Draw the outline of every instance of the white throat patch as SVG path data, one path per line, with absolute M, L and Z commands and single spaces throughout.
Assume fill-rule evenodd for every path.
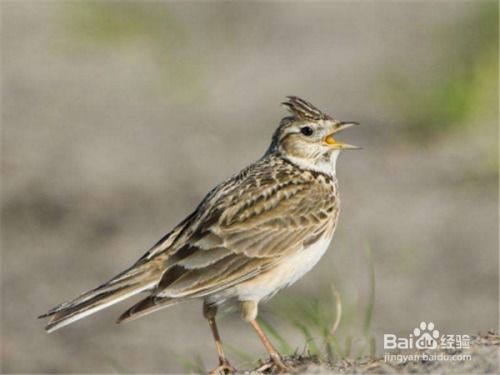
M 322 158 L 318 159 L 320 160 L 314 161 L 302 158 L 298 158 L 293 156 L 283 156 L 288 160 L 299 167 L 303 169 L 311 170 L 327 174 L 332 176 L 336 176 L 336 165 L 337 159 L 340 153 L 340 150 L 335 150 L 331 152 L 329 159 Z

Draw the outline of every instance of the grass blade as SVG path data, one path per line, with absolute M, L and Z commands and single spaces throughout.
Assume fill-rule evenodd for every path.
M 325 336 L 324 341 L 322 345 L 321 352 L 325 351 L 329 342 L 334 337 L 340 323 L 341 318 L 342 314 L 342 305 L 341 301 L 340 294 L 333 284 L 332 287 L 332 294 L 335 301 L 335 319 L 331 327 Z
M 367 339 L 370 333 L 371 325 L 373 314 L 375 294 L 375 272 L 374 268 L 373 255 L 370 247 L 367 243 L 365 246 L 365 252 L 367 257 L 369 270 L 369 291 L 368 302 L 365 314 L 363 329 L 364 335 Z
M 287 355 L 292 354 L 293 350 L 286 340 L 266 321 L 261 317 L 260 318 L 259 316 L 258 321 L 262 326 L 265 332 L 275 340 L 281 352 L 287 354 Z

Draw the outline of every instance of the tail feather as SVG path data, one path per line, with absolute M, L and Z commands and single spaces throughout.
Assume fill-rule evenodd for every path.
M 116 324 L 128 322 L 139 318 L 164 308 L 186 301 L 186 299 L 175 299 L 167 297 L 161 297 L 149 296 L 134 305 L 120 316 L 117 321 Z
M 148 289 L 152 289 L 157 283 L 161 275 L 161 271 L 152 264 L 144 264 L 141 266 L 132 268 L 118 275 L 106 283 L 92 290 L 82 294 L 73 300 L 63 303 L 51 309 L 45 314 L 39 316 L 39 318 L 52 317 L 45 328 L 47 332 L 52 332 L 85 317 Z

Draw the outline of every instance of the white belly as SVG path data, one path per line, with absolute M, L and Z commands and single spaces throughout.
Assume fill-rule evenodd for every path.
M 232 291 L 240 301 L 250 300 L 257 301 L 271 297 L 282 288 L 289 286 L 299 279 L 316 265 L 327 249 L 331 241 L 331 237 L 318 240 L 312 245 L 285 260 L 279 265 L 275 267 L 271 270 L 251 280 L 242 283 L 234 287 Z

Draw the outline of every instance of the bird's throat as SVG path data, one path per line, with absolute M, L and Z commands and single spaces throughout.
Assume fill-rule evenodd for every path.
M 340 150 L 333 150 L 330 152 L 322 155 L 316 159 L 302 158 L 289 155 L 283 156 L 290 162 L 302 169 L 311 170 L 329 175 L 335 178 L 336 172 L 336 165 L 337 159 L 340 153 Z

